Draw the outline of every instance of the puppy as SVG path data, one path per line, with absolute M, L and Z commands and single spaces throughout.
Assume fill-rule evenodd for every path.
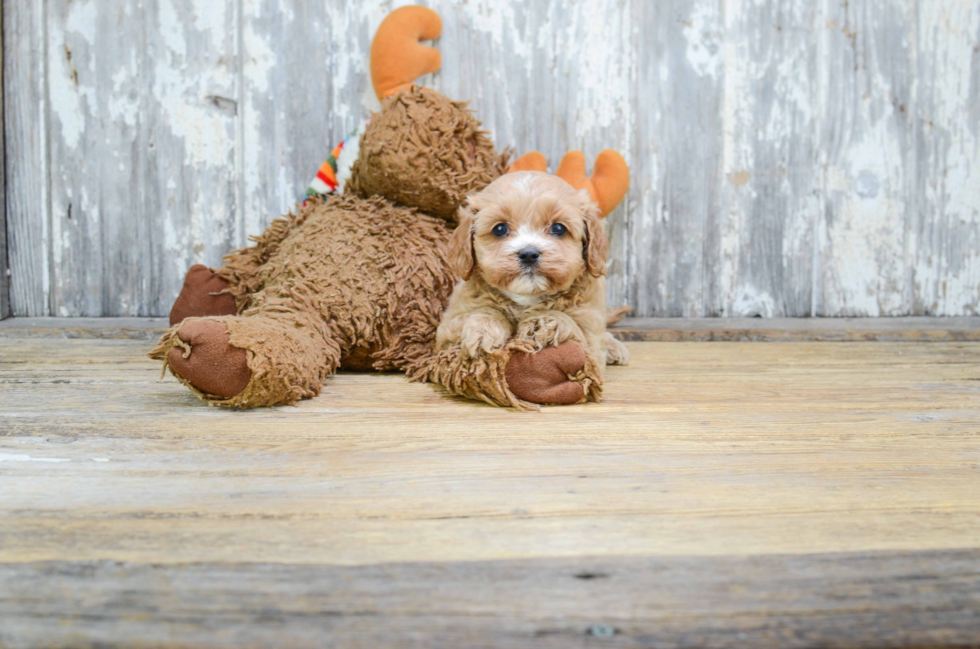
M 603 231 L 598 208 L 586 190 L 577 190 L 560 178 L 536 171 L 522 171 L 501 176 L 459 209 L 459 224 L 450 243 L 450 263 L 464 281 L 456 287 L 435 337 L 439 350 L 458 344 L 464 355 L 472 356 L 502 348 L 515 337 L 539 349 L 571 340 L 578 342 L 600 368 L 608 364 L 626 364 L 630 356 L 626 348 L 606 331 L 606 305 L 605 278 L 608 241 Z

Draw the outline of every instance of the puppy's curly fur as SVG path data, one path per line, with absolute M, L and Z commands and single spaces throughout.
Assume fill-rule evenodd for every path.
M 605 265 L 608 246 L 597 207 L 585 190 L 576 191 L 565 180 L 539 172 L 526 171 L 506 174 L 469 199 L 459 212 L 459 225 L 450 243 L 450 261 L 463 282 L 456 287 L 435 337 L 438 351 L 458 345 L 464 354 L 473 357 L 500 349 L 515 339 L 531 352 L 569 341 L 577 341 L 600 369 L 607 364 L 627 364 L 629 356 L 627 349 L 606 331 Z

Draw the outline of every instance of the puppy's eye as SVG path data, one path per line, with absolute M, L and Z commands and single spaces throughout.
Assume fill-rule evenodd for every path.
M 505 223 L 500 223 L 495 226 L 492 230 L 493 235 L 498 238 L 502 238 L 506 236 L 510 231 L 509 225 Z
M 563 236 L 567 233 L 567 227 L 560 223 L 553 223 L 550 228 L 550 233 L 551 235 L 559 238 Z

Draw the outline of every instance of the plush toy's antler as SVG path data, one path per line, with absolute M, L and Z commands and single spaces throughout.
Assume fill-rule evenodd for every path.
M 441 65 L 441 56 L 438 50 L 422 45 L 419 41 L 438 38 L 442 29 L 441 18 L 433 11 L 425 7 L 408 6 L 397 9 L 389 14 L 380 25 L 372 42 L 370 66 L 372 81 L 376 95 L 381 100 L 409 87 L 420 76 L 437 71 Z
M 594 162 L 592 175 L 587 178 L 584 155 L 581 151 L 571 151 L 564 156 L 554 174 L 562 178 L 577 189 L 586 188 L 593 200 L 598 204 L 603 217 L 609 214 L 622 200 L 626 194 L 629 186 L 629 169 L 627 163 L 618 152 L 607 149 L 599 153 Z
M 507 173 L 522 171 L 532 171 L 547 172 L 547 161 L 544 155 L 537 151 L 532 151 L 525 154 L 513 162 L 508 169 Z
M 617 207 L 627 192 L 629 185 L 629 169 L 623 157 L 615 151 L 607 149 L 600 152 L 595 161 L 592 176 L 587 178 L 584 155 L 581 151 L 569 151 L 562 159 L 555 174 L 577 189 L 586 188 L 591 197 L 598 205 L 603 218 Z M 518 158 L 508 169 L 508 173 L 522 171 L 533 171 L 546 172 L 547 164 L 545 156 L 539 152 L 533 151 Z

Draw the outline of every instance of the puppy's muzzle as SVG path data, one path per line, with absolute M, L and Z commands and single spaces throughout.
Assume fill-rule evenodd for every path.
M 530 269 L 534 267 L 539 263 L 541 256 L 540 250 L 532 247 L 525 247 L 516 253 L 521 265 L 525 268 Z

